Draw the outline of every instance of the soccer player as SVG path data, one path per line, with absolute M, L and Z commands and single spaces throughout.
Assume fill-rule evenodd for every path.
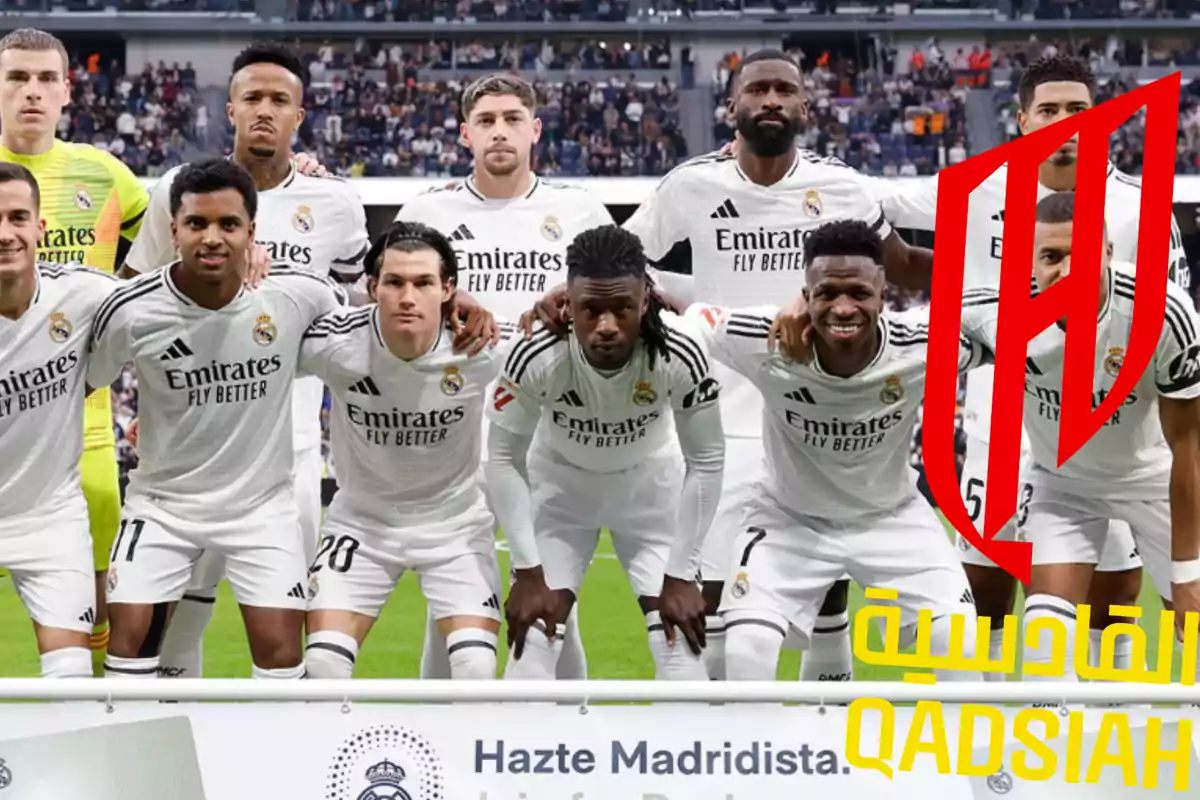
M 223 557 L 245 621 L 256 678 L 302 678 L 301 634 L 306 606 L 307 567 L 293 489 L 292 388 L 301 337 L 315 319 L 339 305 L 333 286 L 314 275 L 278 266 L 256 291 L 246 291 L 241 278 L 255 237 L 256 191 L 250 173 L 226 159 L 213 159 L 186 166 L 172 181 L 169 200 L 179 261 L 137 279 L 113 294 L 97 314 L 88 379 L 107 386 L 132 361 L 139 385 L 139 466 L 131 474 L 108 582 L 113 628 L 105 666 L 107 675 L 155 678 L 170 605 L 182 599 L 199 556 L 211 549 Z
M 613 222 L 605 206 L 582 189 L 541 179 L 531 171 L 531 151 L 540 139 L 542 124 L 537 115 L 537 99 L 533 85 L 516 74 L 498 73 L 479 78 L 465 89 L 462 99 L 463 120 L 459 133 L 474 155 L 472 176 L 425 192 L 403 205 L 396 220 L 420 222 L 437 229 L 449 238 L 459 258 L 461 289 L 469 292 L 484 306 L 504 318 L 515 320 L 552 286 L 562 282 L 567 247 L 581 232 Z M 578 627 L 577 612 L 573 606 L 566 628 L 563 652 L 558 664 L 559 679 L 587 679 L 586 657 Z M 446 646 L 431 616 L 428 624 L 421 671 L 422 678 L 449 678 Z
M 659 679 L 704 679 L 704 602 L 697 583 L 700 551 L 719 498 L 724 445 L 718 402 L 719 386 L 710 373 L 708 359 L 695 334 L 664 308 L 650 289 L 644 252 L 637 237 L 611 224 L 584 232 L 569 246 L 566 258 L 571 330 L 566 340 L 547 330 L 517 344 L 508 357 L 487 410 L 492 423 L 486 471 L 492 503 L 510 544 L 514 579 L 506 605 L 509 643 L 513 648 L 505 676 L 511 679 L 553 679 L 561 646 L 561 632 L 593 556 L 601 527 L 607 527 L 646 619 L 651 652 Z M 530 453 L 535 431 L 540 440 Z
M 1032 447 L 1034 465 L 1029 478 L 1032 488 L 1027 525 L 1034 547 L 1032 576 L 1025 604 L 1025 625 L 1050 617 L 1063 623 L 1068 634 L 1063 677 L 1024 676 L 1036 680 L 1077 680 L 1073 655 L 1077 605 L 1087 602 L 1093 572 L 1110 534 L 1109 519 L 1126 521 L 1165 606 L 1176 610 L 1177 637 L 1181 639 L 1185 613 L 1200 612 L 1200 341 L 1200 319 L 1186 290 L 1169 282 L 1165 318 L 1153 360 L 1117 413 L 1061 467 L 1057 460 L 1063 374 L 1062 347 L 1065 342 L 1064 320 L 1044 331 L 1036 341 L 1056 346 L 1057 358 L 1034 358 L 1026 378 L 1025 423 Z M 1116 262 L 1106 234 L 1097 322 L 1097 354 L 1106 354 L 1095 371 L 1096 404 L 1112 389 L 1127 349 L 1134 312 L 1135 282 L 1133 265 Z M 1033 272 L 1039 290 L 1050 287 L 1070 272 L 1074 213 L 1074 192 L 1059 192 L 1040 200 L 1036 212 Z M 1052 663 L 1053 637 L 1044 635 L 1025 638 L 1024 665 Z
M 88 505 L 81 486 L 80 461 L 83 450 L 88 335 L 97 309 L 116 286 L 115 277 L 85 268 L 38 262 L 36 250 L 47 229 L 40 213 L 39 185 L 28 169 L 15 163 L 0 163 L 0 564 L 9 571 L 16 590 L 33 622 L 44 678 L 85 678 L 93 675 L 89 646 L 96 615 L 96 594 Z
M 63 109 L 70 101 L 69 60 L 62 42 L 47 32 L 25 28 L 7 33 L 0 42 L 0 161 L 19 164 L 30 170 L 39 183 L 41 199 L 40 212 L 47 226 L 38 243 L 38 257 L 47 261 L 85 265 L 107 273 L 115 272 L 129 243 L 137 235 L 147 204 L 147 191 L 124 163 L 91 145 L 64 142 L 54 138 Z M 112 420 L 111 393 L 104 386 L 86 398 L 85 429 L 80 474 L 87 505 L 94 548 L 95 593 L 97 597 L 91 641 L 94 670 L 99 674 L 108 641 L 108 618 L 104 597 L 105 575 L 120 516 L 119 475 Z
M 660 271 L 655 277 L 681 307 L 696 299 L 722 305 L 762 304 L 797 295 L 804 276 L 804 235 L 824 223 L 836 219 L 860 219 L 874 226 L 884 240 L 887 278 L 897 285 L 927 287 L 931 276 L 932 252 L 909 246 L 892 230 L 872 196 L 861 187 L 858 174 L 843 163 L 796 147 L 795 139 L 808 117 L 802 74 L 790 55 L 768 48 L 745 57 L 738 69 L 730 102 L 742 144 L 737 153 L 698 157 L 674 169 L 623 226 L 640 237 L 651 262 L 662 262 L 685 245 L 691 246 L 691 281 Z M 717 363 L 714 368 L 723 388 L 721 403 L 728 465 L 723 495 L 703 557 L 704 591 L 710 615 L 706 658 L 712 678 L 720 678 L 723 667 L 723 624 L 716 614 L 734 538 L 742 529 L 743 506 L 757 493 L 756 486 L 762 479 L 762 397 L 748 381 Z M 802 680 L 850 680 L 853 666 L 849 636 L 848 581 L 839 581 L 833 588 L 801 665 Z M 564 299 L 561 292 L 542 303 L 538 315 L 551 326 Z
M 914 487 L 908 460 L 913 431 L 924 395 L 928 327 L 921 311 L 896 314 L 884 310 L 884 244 L 874 227 L 855 219 L 826 223 L 806 237 L 804 254 L 806 289 L 814 332 L 815 358 L 810 366 L 787 361 L 768 347 L 768 333 L 779 308 L 766 306 L 732 309 L 694 304 L 685 315 L 704 332 L 713 357 L 748 378 L 761 392 L 768 410 L 764 421 L 766 476 L 761 492 L 748 504 L 720 610 L 726 623 L 726 677 L 735 680 L 774 680 L 780 650 L 789 629 L 810 638 L 829 587 L 846 573 L 863 586 L 896 590 L 903 635 L 913 634 L 920 609 L 933 610 L 929 651 L 935 656 L 950 655 L 952 616 L 965 617 L 963 656 L 973 658 L 976 617 L 966 576 L 938 518 Z M 966 308 L 963 329 L 979 328 L 960 348 L 960 371 L 970 369 L 990 357 L 995 314 L 972 315 Z M 980 680 L 979 672 L 938 670 L 940 679 Z
M 337 178 L 309 176 L 300 172 L 292 157 L 291 139 L 305 117 L 303 101 L 309 75 L 297 56 L 285 47 L 270 43 L 255 43 L 238 54 L 232 66 L 227 112 L 234 127 L 233 160 L 253 176 L 258 195 L 256 240 L 275 264 L 350 284 L 357 280 L 368 244 L 364 208 L 352 185 Z M 317 378 L 300 379 L 294 390 L 295 489 L 307 561 L 315 554 L 320 527 L 322 470 L 320 415 L 324 387 Z M 214 611 L 217 588 L 225 567 L 214 551 L 203 558 L 194 573 L 193 582 L 176 611 L 163 644 L 161 670 L 167 677 L 200 677 L 202 673 L 202 637 Z M 170 202 L 171 187 L 181 168 L 169 170 L 157 184 L 138 235 L 124 266 L 129 274 L 146 274 L 175 259 Z
M 414 571 L 448 650 L 452 679 L 492 679 L 496 676 L 501 587 L 495 543 L 495 520 L 487 504 L 480 479 L 481 425 L 488 384 L 499 374 L 502 349 L 487 348 L 473 356 L 455 353 L 447 318 L 458 275 L 456 256 L 446 236 L 420 223 L 395 223 L 377 239 L 366 259 L 367 285 L 375 305 L 335 313 L 316 321 L 303 338 L 300 369 L 321 378 L 332 391 L 331 444 L 338 468 L 339 488 L 323 527 L 320 547 L 310 569 L 306 664 L 310 678 L 351 678 L 359 649 L 402 574 Z

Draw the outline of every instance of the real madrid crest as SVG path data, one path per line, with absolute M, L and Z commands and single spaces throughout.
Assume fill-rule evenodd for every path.
M 71 323 L 62 312 L 54 312 L 49 319 L 49 334 L 51 339 L 57 343 L 63 343 L 69 338 L 73 330 Z
M 1104 362 L 1104 370 L 1110 375 L 1114 377 L 1118 376 L 1123 363 L 1124 352 L 1122 348 L 1110 348 Z
M 750 589 L 747 573 L 743 571 L 737 574 L 731 590 L 733 597 L 741 599 L 746 596 Z
M 86 186 L 82 185 L 78 185 L 75 191 L 74 202 L 78 209 L 85 211 L 91 210 L 93 206 L 93 200 Z
M 262 314 L 257 319 L 252 334 L 254 341 L 261 346 L 270 346 L 276 340 L 277 334 L 277 330 L 270 316 L 266 314 Z
M 308 598 L 310 601 L 316 598 L 320 589 L 318 578 L 316 574 L 313 574 L 310 578 L 308 593 Z
M 636 384 L 632 399 L 634 404 L 640 406 L 647 406 L 653 404 L 658 398 L 657 394 L 650 383 L 642 381 Z
M 465 385 L 465 379 L 457 366 L 446 366 L 440 383 L 440 387 L 443 393 L 449 396 L 454 396 L 461 392 Z
M 7 788 L 12 782 L 13 777 L 10 769 L 5 764 L 4 760 L 0 759 L 0 789 Z
M 541 225 L 541 233 L 548 241 L 557 242 L 562 238 L 563 234 L 562 228 L 556 216 L 552 215 L 547 215 Z
M 883 387 L 880 393 L 880 398 L 883 403 L 893 404 L 898 402 L 904 397 L 904 391 L 899 377 L 895 376 L 891 376 L 886 379 Z
M 118 576 L 116 568 L 110 568 L 107 577 L 107 587 L 109 592 L 114 592 L 118 585 Z
M 314 227 L 314 220 L 309 206 L 305 205 L 298 206 L 292 219 L 293 226 L 299 232 L 303 234 L 311 233 Z
M 823 207 L 819 192 L 813 189 L 806 192 L 803 203 L 804 212 L 809 217 L 814 219 L 820 217 L 823 211 Z
M 996 794 L 1006 794 L 1014 788 L 1014 779 L 1003 769 L 985 779 L 989 790 Z

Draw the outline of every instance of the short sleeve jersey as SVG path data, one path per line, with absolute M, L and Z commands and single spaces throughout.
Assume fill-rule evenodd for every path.
M 853 377 L 839 377 L 826 372 L 816 358 L 811 365 L 796 364 L 767 349 L 767 335 L 778 309 L 772 305 L 734 309 L 696 304 L 686 314 L 703 334 L 712 356 L 747 378 L 765 397 L 764 441 L 768 491 L 777 503 L 801 516 L 830 520 L 856 519 L 891 512 L 915 496 L 915 474 L 909 467 L 910 445 L 923 401 L 927 366 L 928 325 L 923 312 L 886 313 L 878 319 L 879 348 L 873 360 Z M 981 333 L 960 336 L 959 371 L 965 371 L 991 360 L 991 351 L 983 338 L 990 325 L 968 320 L 964 327 Z M 995 312 L 981 309 L 989 317 Z
M 673 314 L 664 313 L 667 354 L 657 353 L 653 362 L 643 340 L 637 343 L 630 361 L 614 374 L 603 374 L 589 364 L 574 333 L 561 340 L 543 329 L 512 347 L 486 408 L 490 421 L 517 435 L 531 435 L 541 426 L 540 444 L 579 469 L 608 474 L 632 468 L 669 444 L 674 432 L 671 415 L 710 405 L 719 400 L 720 386 L 712 375 L 705 346 L 691 326 Z
M 300 360 L 301 371 L 321 378 L 332 394 L 331 447 L 338 470 L 339 490 L 330 509 L 330 518 L 377 529 L 419 526 L 422 520 L 447 518 L 471 510 L 483 497 L 479 476 L 484 400 L 516 330 L 502 325 L 503 344 L 472 356 L 454 353 L 450 331 L 442 329 L 429 352 L 409 362 L 396 357 L 388 348 L 379 329 L 378 306 L 339 310 L 316 321 L 304 335 Z
M 1030 358 L 1027 365 L 1024 419 L 1033 449 L 1035 485 L 1044 485 L 1069 493 L 1114 500 L 1153 500 L 1167 497 L 1172 456 L 1162 432 L 1157 398 L 1188 399 L 1200 397 L 1200 323 L 1190 297 L 1178 286 L 1169 282 L 1165 318 L 1154 358 L 1128 398 L 1109 421 L 1061 467 L 1057 466 L 1059 423 L 1061 417 L 1064 333 L 1057 325 L 1047 329 L 1034 341 L 1055 355 Z M 1098 323 L 1092 407 L 1097 408 L 1115 384 L 1125 356 L 1132 324 L 1135 287 L 1132 265 L 1113 263 L 1109 269 L 1109 285 Z
M 170 265 L 122 286 L 102 307 L 96 317 L 89 370 L 91 385 L 104 385 L 114 380 L 124 363 L 133 363 L 139 387 L 139 466 L 131 473 L 129 491 L 174 506 L 179 512 L 205 518 L 235 518 L 291 482 L 293 470 L 292 389 L 302 335 L 316 318 L 335 309 L 340 295 L 325 279 L 280 267 L 254 292 L 243 290 L 225 307 L 213 311 L 198 306 L 176 286 Z
M 60 507 L 74 506 L 84 516 L 87 512 L 80 484 L 79 464 L 83 449 L 83 425 L 88 341 L 98 307 L 120 285 L 113 276 L 86 268 L 43 263 L 37 266 L 37 285 L 29 309 L 15 321 L 0 316 L 0 525 Z
M 581 232 L 614 223 L 605 206 L 580 187 L 565 185 L 535 177 L 529 190 L 520 197 L 509 199 L 488 199 L 478 190 L 472 177 L 424 192 L 403 205 L 395 219 L 426 224 L 447 236 L 458 257 L 459 286 L 492 312 L 515 321 L 545 293 L 566 280 L 566 249 Z
M 805 235 L 829 221 L 852 219 L 866 221 L 884 238 L 892 231 L 876 199 L 862 187 L 854 170 L 841 162 L 800 150 L 789 172 L 775 184 L 766 187 L 753 182 L 742 172 L 733 156 L 705 156 L 688 161 L 671 171 L 623 226 L 640 237 L 649 259 L 660 262 L 676 245 L 689 244 L 696 297 L 704 302 L 728 306 L 745 306 L 772 303 L 798 295 L 805 285 L 803 260 Z M 718 377 L 723 386 L 722 419 L 727 436 L 756 438 L 761 435 L 762 399 L 743 379 L 718 367 Z

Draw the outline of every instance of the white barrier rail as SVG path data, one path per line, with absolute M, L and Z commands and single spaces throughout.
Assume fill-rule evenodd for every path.
M 837 683 L 798 682 L 543 681 L 479 681 L 358 679 L 348 680 L 264 681 L 243 679 L 87 680 L 0 679 L 0 700 L 94 701 L 259 702 L 395 702 L 418 703 L 577 703 L 642 702 L 665 703 L 799 703 L 819 705 L 844 704 L 863 697 L 882 699 L 894 703 L 914 703 L 923 699 L 948 703 L 1177 704 L 1200 704 L 1200 686 L 1101 683 L 950 682 L 936 684 L 872 681 Z

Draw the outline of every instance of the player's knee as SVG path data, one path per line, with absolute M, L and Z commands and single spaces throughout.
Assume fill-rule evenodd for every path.
M 358 644 L 354 637 L 338 631 L 330 630 L 321 630 L 309 634 L 304 660 L 308 678 L 314 679 L 350 679 L 353 675 L 358 652 Z
M 557 663 L 561 655 L 565 633 L 565 625 L 559 624 L 553 637 L 548 637 L 544 623 L 539 620 L 530 627 L 525 637 L 523 652 L 519 660 L 512 654 L 508 660 L 504 678 L 510 680 L 554 680 L 556 676 Z
M 951 656 L 968 660 L 974 659 L 978 645 L 976 625 L 977 615 L 969 605 L 954 615 L 962 618 L 962 638 L 961 643 L 953 641 L 952 632 L 954 627 L 952 615 L 943 615 L 933 620 L 930 627 L 930 653 L 937 657 Z M 962 670 L 935 670 L 938 680 L 965 681 L 982 681 L 982 673 Z
M 1142 585 L 1142 571 L 1138 569 L 1118 572 L 1095 572 L 1088 597 L 1088 603 L 1091 609 L 1090 627 L 1099 631 L 1114 623 L 1123 622 L 1137 624 L 1133 618 L 1114 616 L 1110 610 L 1112 606 L 1138 606 Z
M 825 617 L 836 617 L 847 612 L 848 608 L 850 582 L 847 578 L 836 582 L 829 590 L 818 615 Z
M 964 565 L 965 570 L 975 602 L 976 616 L 990 618 L 993 622 L 993 628 L 999 627 L 1006 615 L 1012 613 L 1015 596 L 1015 579 L 1010 575 L 999 568 Z
M 67 647 L 45 653 L 41 657 L 41 674 L 43 678 L 61 679 L 66 678 L 89 678 L 93 677 L 92 655 L 89 649 L 81 647 Z
M 109 606 L 110 627 L 108 654 L 122 658 L 133 659 L 157 658 L 160 652 L 170 611 L 166 602 L 152 605 L 132 604 L 115 604 Z
M 1036 680 L 1074 680 L 1076 676 L 1073 661 L 1075 632 L 1077 620 L 1075 607 L 1065 599 L 1046 594 L 1032 594 L 1025 600 L 1024 617 L 1025 633 L 1024 638 L 1024 658 L 1025 670 L 1024 677 Z M 1055 661 L 1056 643 L 1053 630 L 1059 626 L 1065 628 L 1067 645 L 1063 654 L 1064 661 L 1062 675 L 1030 673 L 1030 665 L 1045 667 Z
M 773 680 L 776 676 L 779 655 L 784 637 L 783 628 L 773 621 L 745 617 L 726 620 L 725 655 L 726 679 L 731 680 Z
M 455 680 L 490 680 L 496 677 L 498 634 L 481 628 L 462 628 L 449 633 L 446 639 L 450 665 L 451 678 Z

